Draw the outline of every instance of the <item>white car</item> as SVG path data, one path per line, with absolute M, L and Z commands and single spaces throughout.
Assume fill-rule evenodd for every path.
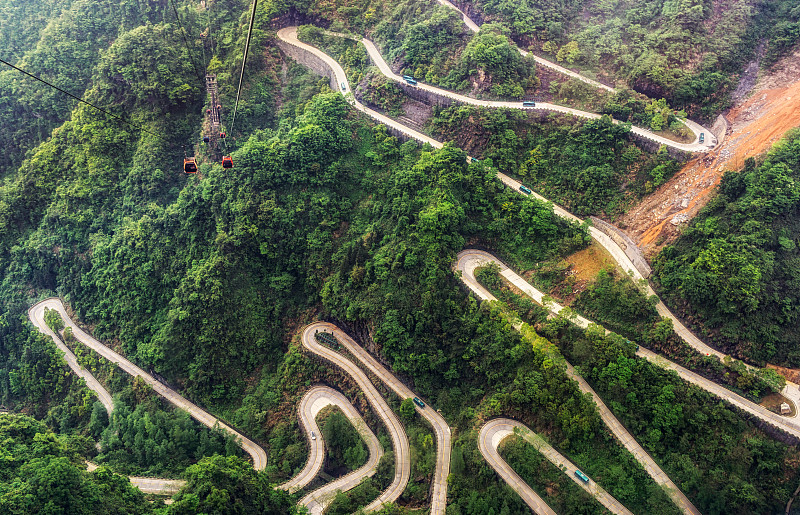
M 310 435 L 312 440 L 316 440 L 316 437 L 315 432 L 311 431 Z

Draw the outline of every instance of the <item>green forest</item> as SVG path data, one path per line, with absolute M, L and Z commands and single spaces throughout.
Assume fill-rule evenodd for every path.
M 748 159 L 742 172 L 728 172 L 723 178 L 716 195 L 675 243 L 663 251 L 655 263 L 659 282 L 665 294 L 696 321 L 698 331 L 715 344 L 737 356 L 762 365 L 767 362 L 794 367 L 800 366 L 800 352 L 797 348 L 800 338 L 794 322 L 800 311 L 800 292 L 796 277 L 800 253 L 796 239 L 799 217 L 800 185 L 798 150 L 800 146 L 800 134 L 796 131 L 789 134 L 761 159 Z
M 479 303 L 452 269 L 457 253 L 467 247 L 487 249 L 523 271 L 562 259 L 590 245 L 588 226 L 559 218 L 552 204 L 504 187 L 496 173 L 507 173 L 579 216 L 617 217 L 670 178 L 682 167 L 676 157 L 633 140 L 630 123 L 674 132 L 681 108 L 698 117 L 718 113 L 756 41 L 769 37 L 764 59 L 773 62 L 795 46 L 798 12 L 784 3 L 745 5 L 709 25 L 714 6 L 661 2 L 463 4 L 487 23 L 473 35 L 456 12 L 435 2 L 259 2 L 246 67 L 242 68 L 252 3 L 236 0 L 203 3 L 88 0 L 0 0 L 1 58 L 104 110 L 81 103 L 6 66 L 0 72 L 0 268 L 0 513 L 232 514 L 305 512 L 296 502 L 315 487 L 362 466 L 369 451 L 340 411 L 324 412 L 317 419 L 327 451 L 323 472 L 312 486 L 290 494 L 277 488 L 304 468 L 309 437 L 297 420 L 297 405 L 309 387 L 320 383 L 340 390 L 356 406 L 385 449 L 377 472 L 351 491 L 337 493 L 326 514 L 355 513 L 391 483 L 395 466 L 391 438 L 354 380 L 339 368 L 304 351 L 298 333 L 309 322 L 326 320 L 344 329 L 444 418 L 453 432 L 446 514 L 463 515 L 528 513 L 529 508 L 488 463 L 477 447 L 480 427 L 492 417 L 512 417 L 539 433 L 625 506 L 639 513 L 678 513 L 668 495 L 608 430 L 593 403 L 566 374 L 565 357 L 575 366 L 701 513 L 773 513 L 783 508 L 797 486 L 797 448 L 721 401 L 632 355 L 633 339 L 755 400 L 780 388 L 780 375 L 699 358 L 684 346 L 631 281 L 609 270 L 597 276 L 572 307 L 622 335 L 576 329 L 508 290 L 490 269 L 480 277 L 504 302 Z M 794 261 L 798 132 L 791 134 L 768 155 L 726 175 L 714 200 L 654 262 L 656 287 L 706 341 L 752 363 L 800 366 L 795 330 Z M 595 121 L 520 111 L 434 106 L 422 130 L 447 143 L 439 150 L 404 140 L 355 109 L 323 79 L 279 50 L 276 29 L 303 23 L 372 38 L 398 72 L 481 98 L 573 97 L 604 115 Z M 111 414 L 69 367 L 54 342 L 29 323 L 28 310 L 36 301 L 60 297 L 74 320 L 101 341 L 265 449 L 268 466 L 257 472 L 242 449 L 221 430 L 207 428 L 77 340 L 69 328 L 59 337 L 113 396 Z M 413 404 L 374 380 L 408 435 L 412 479 L 385 514 L 428 512 L 436 462 L 435 433 Z M 577 484 L 520 439 L 508 439 L 501 455 L 551 507 L 567 514 L 602 511 Z M 403 90 L 376 78 L 361 45 L 305 27 L 300 36 L 339 59 L 357 92 L 389 114 L 402 114 Z M 614 96 L 589 92 L 569 81 L 554 85 L 517 46 L 629 86 Z M 202 143 L 209 133 L 204 75 L 216 74 L 225 141 L 216 147 Z M 131 487 L 127 475 L 186 480 L 171 502 Z M 724 31 L 727 38 L 685 63 L 687 51 Z M 185 156 L 197 156 L 199 173 L 186 176 L 180 164 Z M 536 331 L 515 331 L 516 312 Z M 49 327 L 61 331 L 64 321 L 48 312 Z M 230 170 L 219 165 L 223 149 L 236 165 Z

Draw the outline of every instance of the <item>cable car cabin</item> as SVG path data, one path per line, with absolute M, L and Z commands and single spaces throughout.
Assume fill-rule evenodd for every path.
M 195 158 L 184 158 L 184 172 L 187 174 L 195 174 L 198 170 L 196 160 Z
M 226 169 L 233 168 L 232 157 L 230 156 L 223 156 L 222 161 L 222 167 Z
M 204 136 L 203 138 L 203 142 L 205 143 L 209 143 L 210 140 L 208 136 Z
M 206 111 L 207 112 L 205 113 L 210 115 L 211 113 L 211 109 L 207 109 Z
M 222 139 L 224 139 L 226 137 L 226 133 L 222 132 L 219 133 L 219 138 Z

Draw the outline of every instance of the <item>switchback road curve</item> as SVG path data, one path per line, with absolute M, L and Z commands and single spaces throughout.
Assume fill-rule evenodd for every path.
M 378 414 L 388 416 L 396 422 L 405 444 L 405 458 L 396 452 L 397 456 L 396 475 L 403 468 L 408 467 L 403 484 L 403 489 L 410 474 L 410 462 L 408 456 L 408 442 L 404 430 L 386 403 L 361 369 L 356 366 L 345 357 L 326 346 L 321 345 L 315 338 L 316 332 L 327 332 L 331 334 L 372 373 L 387 386 L 403 399 L 417 396 L 372 356 L 335 325 L 323 322 L 318 322 L 307 326 L 303 331 L 302 339 L 304 348 L 345 369 L 365 393 Z M 450 470 L 451 436 L 450 428 L 440 414 L 428 406 L 421 408 L 415 404 L 416 411 L 432 425 L 437 440 L 437 453 L 436 468 L 433 481 L 433 491 L 431 505 L 431 514 L 445 514 L 447 491 L 447 478 Z M 393 428 L 388 421 L 384 420 L 391 433 Z M 370 399 L 375 396 L 375 403 Z
M 600 114 L 580 110 L 546 102 L 536 102 L 534 106 L 529 107 L 523 106 L 521 101 L 493 101 L 481 100 L 423 83 L 418 81 L 415 87 L 445 97 L 450 98 L 460 103 L 491 108 L 500 108 L 534 110 L 541 110 L 566 114 L 589 119 L 597 119 L 602 118 Z M 646 129 L 635 126 L 631 126 L 631 132 L 637 135 L 664 145 L 684 151 L 691 152 L 706 152 L 715 145 L 712 133 L 698 124 L 687 120 L 683 123 L 694 133 L 696 139 L 691 143 L 680 143 L 664 137 L 657 135 Z M 394 73 L 383 58 L 379 50 L 372 41 L 362 37 L 361 41 L 364 45 L 372 61 L 379 69 L 384 76 L 398 83 L 405 84 L 403 77 Z M 290 39 L 283 39 L 291 33 L 296 37 L 296 27 L 287 27 L 288 32 L 283 33 L 279 32 L 279 38 L 294 45 Z M 346 34 L 324 31 L 328 34 L 335 36 L 358 40 Z M 709 136 L 707 143 L 699 143 L 699 136 L 702 131 Z M 549 63 L 571 76 L 580 76 L 555 64 Z M 345 83 L 350 90 L 349 82 L 338 80 L 339 84 Z M 582 80 L 591 81 L 591 79 L 582 78 Z M 614 123 L 622 123 L 615 119 Z
M 614 93 L 618 91 L 616 88 L 606 85 L 563 67 L 546 59 L 533 55 L 533 58 L 536 63 L 553 70 L 561 74 L 571 77 L 598 88 Z M 688 119 L 681 120 L 695 135 L 695 140 L 692 144 L 699 144 L 699 133 L 704 132 L 708 138 L 708 142 L 706 146 L 709 148 L 716 146 L 717 142 L 716 136 L 709 130 L 699 124 Z M 460 13 L 465 24 L 472 32 L 478 32 L 480 27 L 473 21 L 462 11 L 448 0 L 436 0 L 442 5 Z M 516 48 L 524 57 L 530 53 L 520 48 Z M 651 135 L 644 135 L 649 138 Z
M 318 322 L 306 326 L 301 337 L 303 347 L 312 353 L 342 368 L 357 384 L 362 391 L 375 412 L 383 422 L 387 429 L 392 440 L 395 457 L 395 476 L 389 487 L 375 500 L 366 507 L 366 511 L 374 511 L 380 509 L 385 503 L 394 502 L 403 492 L 410 477 L 410 449 L 407 436 L 401 423 L 363 370 L 343 355 L 326 346 L 319 343 L 314 335 L 318 332 L 332 332 L 340 343 L 348 336 L 331 323 Z
M 617 438 L 642 466 L 645 470 L 658 484 L 662 486 L 667 494 L 684 513 L 699 515 L 699 511 L 694 506 L 627 430 L 616 418 L 611 411 L 582 377 L 577 374 L 571 365 L 567 363 L 567 375 L 577 382 L 581 391 L 590 394 L 597 406 L 598 412 L 604 422 Z M 504 269 L 509 269 L 489 254 L 482 251 L 466 250 L 459 253 L 454 269 L 461 272 L 462 281 L 482 300 L 498 300 L 491 293 L 480 285 L 474 275 L 474 269 L 493 261 L 500 263 Z
M 259 446 L 223 422 L 184 398 L 179 394 L 158 381 L 149 374 L 119 354 L 104 345 L 85 332 L 73 322 L 67 313 L 60 299 L 56 298 L 49 298 L 34 305 L 28 310 L 29 320 L 43 333 L 49 335 L 60 349 L 65 350 L 71 354 L 63 345 L 60 339 L 47 325 L 44 319 L 44 308 L 54 309 L 59 313 L 66 327 L 70 327 L 76 339 L 99 354 L 106 359 L 116 364 L 124 371 L 130 375 L 139 377 L 159 394 L 175 406 L 187 412 L 197 421 L 210 428 L 218 427 L 235 438 L 238 444 L 252 457 L 253 465 L 256 470 L 263 470 L 267 463 L 267 456 L 265 451 Z M 98 390 L 92 388 L 100 396 Z
M 34 305 L 28 310 L 28 316 L 32 323 L 44 334 L 51 337 L 58 349 L 64 353 L 64 357 L 67 364 L 73 372 L 84 380 L 88 388 L 94 392 L 110 416 L 113 411 L 113 400 L 110 394 L 91 373 L 79 364 L 75 355 L 62 341 L 60 337 L 54 332 L 50 328 L 44 321 L 44 309 L 49 306 L 47 302 L 54 299 L 49 299 Z
M 300 500 L 299 504 L 306 507 L 311 515 L 321 515 L 333 499 L 338 491 L 347 491 L 355 487 L 366 477 L 374 475 L 383 454 L 382 445 L 355 408 L 341 392 L 325 386 L 315 386 L 305 394 L 298 406 L 298 416 L 309 443 L 309 457 L 303 470 L 288 482 L 283 484 L 278 488 L 294 492 L 307 486 L 319 473 L 324 463 L 325 454 L 324 437 L 316 422 L 316 417 L 322 409 L 328 406 L 336 406 L 343 412 L 367 445 L 369 456 L 368 462 L 358 469 L 313 491 Z M 310 437 L 313 431 L 315 438 Z
M 497 449 L 499 445 L 505 438 L 516 434 L 532 445 L 552 463 L 602 504 L 612 513 L 623 515 L 633 515 L 623 505 L 591 479 L 586 483 L 577 478 L 575 473 L 578 469 L 575 465 L 552 447 L 541 437 L 524 425 L 516 421 L 504 418 L 490 420 L 481 428 L 478 439 L 478 446 L 481 453 L 490 465 L 506 482 L 528 505 L 533 511 L 539 514 L 556 514 L 553 510 L 515 473 L 500 455 Z
M 161 395 L 174 405 L 188 412 L 194 418 L 208 427 L 218 426 L 236 438 L 238 444 L 251 455 L 255 470 L 263 470 L 267 462 L 266 452 L 259 446 L 153 378 L 142 370 L 83 331 L 72 321 L 58 298 L 50 298 L 36 304 L 28 310 L 29 319 L 41 332 L 51 337 L 58 348 L 64 352 L 67 363 L 73 371 L 85 380 L 88 387 L 95 392 L 110 414 L 113 409 L 111 395 L 88 371 L 79 365 L 75 356 L 56 334 L 49 327 L 44 320 L 44 308 L 57 310 L 66 327 L 70 327 L 78 341 L 94 350 L 106 359 L 115 363 L 130 375 L 141 377 Z M 312 514 L 321 513 L 338 490 L 346 491 L 356 486 L 363 478 L 374 474 L 383 451 L 377 439 L 352 405 L 341 393 L 327 387 L 314 387 L 305 395 L 298 409 L 302 425 L 318 434 L 317 440 L 311 440 L 309 460 L 300 474 L 279 488 L 295 491 L 304 487 L 317 475 L 324 460 L 324 450 L 321 433 L 314 420 L 320 409 L 328 405 L 336 405 L 343 411 L 367 444 L 370 454 L 367 464 L 357 470 L 318 489 L 301 499 L 300 504 L 306 506 Z M 129 476 L 131 483 L 145 493 L 165 495 L 173 495 L 187 483 L 182 480 Z M 98 467 L 89 462 L 86 467 L 90 472 Z

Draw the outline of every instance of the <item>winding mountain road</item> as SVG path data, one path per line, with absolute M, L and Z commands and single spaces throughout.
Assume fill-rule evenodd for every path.
M 561 113 L 589 119 L 599 119 L 602 115 L 550 103 L 537 101 L 534 106 L 523 106 L 522 101 L 499 101 L 481 100 L 426 84 L 418 81 L 415 87 L 442 96 L 453 99 L 460 103 L 491 108 L 501 108 L 531 110 L 540 110 Z M 706 152 L 713 147 L 712 138 L 709 136 L 707 143 L 699 143 L 699 136 L 701 132 L 711 135 L 708 130 L 694 123 L 685 125 L 696 135 L 693 143 L 682 143 L 657 135 L 646 129 L 631 125 L 631 132 L 637 135 L 670 147 L 689 152 Z M 386 62 L 373 42 L 365 38 L 361 40 L 368 52 L 369 56 L 384 76 L 398 83 L 406 83 L 402 76 L 394 73 Z M 614 123 L 623 123 L 618 120 L 614 120 Z M 569 72 L 574 76 L 574 72 Z
M 800 439 L 800 424 L 794 419 L 779 415 L 702 376 L 691 371 L 640 345 L 636 355 L 641 357 L 663 368 L 675 371 L 683 379 L 730 403 L 740 409 Z M 545 306 L 550 312 L 557 315 L 564 307 L 553 301 L 543 304 L 544 293 L 534 287 L 492 254 L 479 250 L 466 249 L 458 254 L 455 269 L 461 272 L 461 280 L 483 300 L 497 300 L 494 296 L 479 284 L 474 274 L 476 269 L 491 263 L 497 264 L 501 276 L 538 303 Z M 591 324 L 595 323 L 574 312 L 571 321 L 580 327 L 586 328 Z
M 325 453 L 324 438 L 316 422 L 316 417 L 322 409 L 328 406 L 336 406 L 343 412 L 367 445 L 369 452 L 369 459 L 362 467 L 313 491 L 301 499 L 299 504 L 306 507 L 311 515 L 321 515 L 333 499 L 338 491 L 347 491 L 355 487 L 366 477 L 374 475 L 383 454 L 382 445 L 355 408 L 341 392 L 325 386 L 317 386 L 310 389 L 304 396 L 298 406 L 298 415 L 310 446 L 309 458 L 301 472 L 289 481 L 278 487 L 292 493 L 305 487 L 318 475 L 324 463 Z M 311 435 L 312 431 L 316 436 L 312 439 Z
M 623 445 L 634 457 L 657 483 L 662 486 L 667 494 L 684 513 L 699 515 L 699 511 L 695 507 L 618 420 L 611 411 L 583 378 L 577 374 L 571 365 L 567 363 L 567 376 L 576 381 L 581 391 L 590 395 L 597 406 L 599 415 L 611 431 Z M 461 279 L 480 299 L 491 301 L 498 300 L 491 293 L 480 285 L 474 275 L 475 269 L 491 262 L 497 263 L 501 268 L 501 273 L 504 277 L 514 273 L 501 262 L 488 253 L 475 250 L 465 250 L 459 253 L 454 267 L 456 271 L 461 272 Z M 581 317 L 585 324 L 588 328 L 589 321 Z M 555 305 L 553 309 L 562 310 L 561 306 Z M 539 300 L 543 296 L 539 291 Z M 533 289 L 529 285 L 528 290 Z
M 304 488 L 317 476 L 324 461 L 324 446 L 322 434 L 314 420 L 321 409 L 329 405 L 335 405 L 341 409 L 367 444 L 370 456 L 366 464 L 358 469 L 306 495 L 299 504 L 306 506 L 310 514 L 321 514 L 339 491 L 346 491 L 358 485 L 363 478 L 374 475 L 383 452 L 381 444 L 349 401 L 339 392 L 327 387 L 317 386 L 307 392 L 298 407 L 298 414 L 302 425 L 306 428 L 310 446 L 309 458 L 303 470 L 295 477 L 278 487 L 293 492 Z M 235 437 L 239 445 L 252 456 L 255 470 L 263 470 L 267 462 L 266 452 L 256 444 L 164 385 L 120 355 L 99 342 L 82 330 L 70 319 L 60 299 L 50 298 L 36 304 L 28 310 L 29 319 L 41 332 L 51 337 L 59 349 L 63 351 L 68 364 L 72 370 L 86 381 L 88 387 L 97 394 L 110 414 L 113 409 L 113 403 L 107 390 L 85 369 L 79 365 L 75 356 L 56 334 L 49 328 L 44 320 L 45 308 L 57 310 L 66 326 L 70 327 L 77 340 L 110 361 L 115 363 L 130 375 L 140 377 L 157 392 L 177 407 L 185 410 L 194 418 L 208 427 L 219 427 Z M 174 495 L 187 483 L 183 480 L 129 476 L 131 483 L 147 494 Z M 407 438 L 403 431 L 402 436 L 405 441 L 405 454 L 401 450 L 395 454 L 406 464 L 405 478 L 400 470 L 399 486 L 373 509 L 379 508 L 383 503 L 396 500 L 405 488 L 410 472 L 410 462 Z M 97 468 L 96 464 L 88 463 L 86 468 L 91 471 Z M 310 431 L 314 431 L 317 436 L 313 441 L 310 437 Z M 402 428 L 396 419 L 396 427 Z M 386 411 L 391 414 L 387 404 Z
M 541 437 L 524 425 L 517 421 L 505 418 L 500 418 L 489 421 L 481 428 L 478 439 L 478 446 L 481 453 L 490 465 L 506 482 L 528 505 L 533 511 L 539 514 L 556 514 L 553 510 L 544 502 L 538 494 L 516 474 L 500 455 L 497 449 L 501 442 L 508 437 L 516 434 L 532 445 L 552 463 L 602 504 L 612 513 L 623 515 L 633 515 L 622 504 L 591 479 L 585 483 L 576 476 L 577 467 L 551 446 Z
M 644 292 L 648 297 L 655 296 L 658 300 L 655 307 L 660 316 L 671 320 L 675 333 L 679 336 L 690 346 L 702 354 L 709 356 L 715 356 L 721 360 L 730 356 L 708 345 L 691 332 L 671 311 L 658 296 L 650 284 L 633 263 L 616 241 L 596 227 L 589 226 L 589 235 L 606 250 L 623 270 L 628 274 L 635 283 L 644 285 Z M 766 410 L 769 414 L 763 413 L 757 416 L 795 435 L 795 428 L 800 428 L 800 385 L 787 380 L 781 394 L 792 401 L 797 408 L 793 416 L 782 416 Z M 498 178 L 507 186 L 520 195 L 525 196 L 519 189 L 522 183 L 498 171 Z M 558 205 L 553 204 L 555 214 L 559 217 L 582 224 L 582 220 Z M 714 389 L 722 388 L 711 381 L 708 389 L 693 379 L 697 375 L 691 372 L 685 373 L 675 369 L 681 376 L 712 392 L 711 385 L 715 385 Z M 531 195 L 545 202 L 551 201 L 533 191 Z M 753 406 L 758 406 L 753 403 L 742 398 Z M 747 365 L 753 371 L 755 367 Z M 752 413 L 752 409 L 745 410 Z M 663 360 L 666 364 L 671 362 Z
M 317 341 L 315 335 L 317 331 L 335 334 L 339 342 L 350 338 L 333 324 L 318 322 L 309 325 L 303 330 L 301 338 L 304 348 L 322 358 L 340 367 L 358 384 L 371 406 L 383 422 L 387 429 L 391 438 L 395 455 L 395 476 L 389 487 L 375 500 L 366 507 L 366 511 L 374 511 L 380 509 L 385 503 L 394 502 L 403 492 L 410 477 L 410 449 L 408 439 L 404 429 L 397 417 L 372 383 L 364 371 L 343 355 Z
M 616 88 L 609 86 L 575 72 L 534 54 L 532 57 L 536 63 L 566 76 L 577 79 L 592 86 L 614 93 L 618 91 Z M 705 145 L 706 150 L 696 150 L 700 152 L 705 152 L 714 147 L 718 144 L 716 135 L 709 130 L 697 123 L 688 119 L 684 119 L 680 121 L 690 130 L 695 134 L 695 139 L 691 145 L 699 145 L 699 134 L 703 132 L 708 139 Z M 448 0 L 436 0 L 442 5 L 456 11 L 462 15 L 462 19 L 470 31 L 477 32 L 481 28 L 462 11 Z M 645 129 L 641 129 L 641 135 L 655 141 L 660 141 L 653 137 L 654 135 Z M 516 48 L 524 57 L 530 53 L 520 48 Z
M 155 379 L 149 374 L 119 354 L 104 345 L 85 332 L 73 322 L 67 313 L 60 299 L 56 298 L 48 298 L 32 306 L 28 312 L 29 319 L 41 332 L 51 337 L 59 348 L 63 350 L 65 346 L 58 336 L 48 327 L 44 319 L 44 308 L 54 309 L 59 313 L 66 327 L 70 327 L 76 339 L 99 354 L 106 359 L 116 364 L 124 371 L 132 376 L 139 377 L 156 392 L 175 406 L 187 412 L 197 421 L 210 428 L 218 427 L 235 438 L 238 444 L 252 457 L 253 465 L 256 470 L 263 470 L 267 463 L 267 456 L 265 451 L 259 446 L 226 424 L 189 401 L 176 392 Z M 99 390 L 91 386 L 89 387 L 101 397 L 101 392 L 109 393 L 97 383 Z M 74 359 L 74 354 L 66 350 Z
M 28 316 L 32 323 L 44 334 L 51 337 L 58 349 L 64 353 L 64 358 L 67 364 L 73 372 L 84 380 L 88 388 L 94 392 L 110 416 L 113 411 L 113 400 L 110 394 L 91 373 L 79 364 L 75 355 L 63 342 L 59 336 L 51 330 L 44 320 L 44 311 L 45 307 L 51 307 L 48 302 L 55 299 L 48 299 L 32 306 L 28 311 Z
M 316 332 L 327 332 L 333 335 L 346 350 L 360 361 L 372 373 L 402 399 L 417 396 L 372 356 L 335 325 L 324 322 L 317 322 L 306 327 L 303 331 L 302 339 L 304 347 L 310 351 L 343 368 L 358 384 L 365 393 L 376 412 L 382 417 L 386 415 L 385 423 L 394 441 L 398 439 L 404 441 L 403 453 L 395 452 L 397 457 L 396 476 L 402 469 L 405 479 L 402 484 L 404 488 L 410 474 L 410 462 L 408 456 L 408 442 L 404 430 L 383 399 L 362 370 L 345 357 L 326 346 L 321 345 L 315 338 Z M 428 406 L 424 408 L 415 405 L 416 411 L 432 425 L 437 440 L 437 453 L 436 468 L 433 481 L 433 492 L 431 502 L 431 514 L 445 514 L 447 494 L 447 478 L 450 470 L 451 438 L 450 428 L 440 414 Z M 392 428 L 395 422 L 397 426 L 397 435 Z M 374 502 L 368 509 L 378 508 Z
M 534 106 L 523 106 L 521 101 L 491 101 L 481 100 L 426 84 L 418 81 L 415 87 L 445 97 L 450 98 L 460 103 L 485 107 L 532 110 L 540 110 L 565 114 L 590 119 L 599 119 L 603 115 L 545 102 L 536 102 Z M 681 120 L 694 134 L 696 139 L 691 143 L 682 143 L 654 134 L 650 130 L 631 125 L 631 132 L 645 138 L 670 147 L 689 152 L 707 152 L 716 145 L 716 139 L 711 132 L 695 122 L 687 120 Z M 403 77 L 394 73 L 383 58 L 379 50 L 373 42 L 365 37 L 361 41 L 364 45 L 371 59 L 384 76 L 398 83 L 405 84 Z M 564 74 L 574 77 L 599 87 L 615 90 L 541 58 L 533 57 L 536 61 Z M 296 39 L 296 27 L 287 27 L 284 33 L 278 32 L 279 38 L 291 44 L 295 44 L 291 37 L 296 41 L 302 43 Z M 358 41 L 358 39 L 343 33 L 323 31 L 327 34 Z M 337 83 L 347 85 L 346 91 L 350 91 L 350 86 L 346 79 L 341 80 L 337 73 Z M 700 133 L 704 133 L 709 137 L 705 143 L 699 143 Z M 448 5 L 457 10 L 454 6 L 445 0 L 438 0 L 444 5 Z M 527 55 L 527 51 L 519 50 L 523 55 Z M 622 123 L 617 119 L 613 123 Z M 317 48 L 310 45 L 306 45 L 310 48 Z
M 534 55 L 532 56 L 536 63 L 553 70 L 561 74 L 575 78 L 590 85 L 614 93 L 618 90 L 610 86 L 606 85 L 575 72 L 543 58 Z M 438 3 L 444 6 L 456 11 L 462 15 L 462 19 L 469 30 L 476 33 L 480 30 L 479 26 L 461 10 L 453 4 L 447 0 L 437 0 Z M 530 53 L 518 47 L 517 49 L 521 55 L 526 56 Z

